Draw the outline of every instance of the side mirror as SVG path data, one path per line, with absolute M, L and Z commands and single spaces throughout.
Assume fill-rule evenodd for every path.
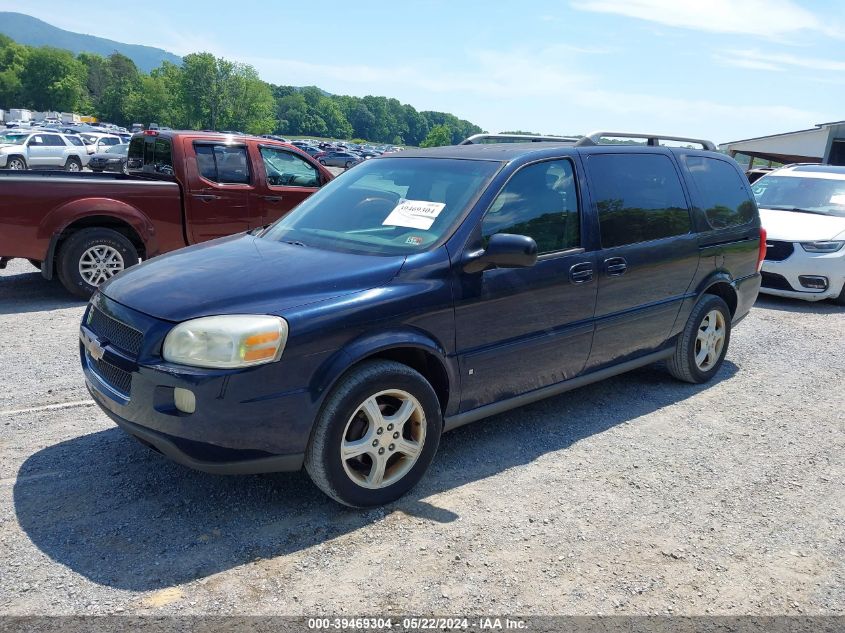
M 533 238 L 527 236 L 510 234 L 494 234 L 489 241 L 486 249 L 467 253 L 464 260 L 464 271 L 470 273 L 480 272 L 492 268 L 527 268 L 532 266 L 536 263 L 538 254 L 537 244 Z

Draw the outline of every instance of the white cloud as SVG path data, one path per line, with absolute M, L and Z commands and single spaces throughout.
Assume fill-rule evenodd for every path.
M 825 71 L 840 72 L 845 71 L 845 61 L 807 57 L 784 53 L 766 53 L 756 50 L 727 50 L 715 55 L 715 59 L 725 65 L 762 70 L 783 71 L 788 67 L 809 69 L 819 71 Z
M 572 8 L 587 11 L 623 15 L 669 26 L 721 33 L 745 34 L 773 38 L 800 31 L 814 31 L 837 37 L 843 37 L 842 29 L 827 22 L 808 10 L 789 0 L 711 0 L 703 1 L 675 0 L 576 0 L 571 3 Z

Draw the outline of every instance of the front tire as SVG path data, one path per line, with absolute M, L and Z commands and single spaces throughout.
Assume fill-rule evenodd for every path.
M 390 503 L 405 494 L 421 479 L 433 460 L 442 430 L 442 417 L 439 401 L 430 383 L 420 374 L 406 365 L 391 361 L 368 361 L 355 368 L 341 380 L 328 396 L 317 419 L 305 457 L 305 467 L 314 483 L 326 494 L 342 504 L 353 507 L 370 507 Z
M 27 166 L 26 161 L 21 157 L 17 156 L 13 156 L 8 159 L 6 167 L 10 170 L 26 170 Z
M 671 375 L 680 380 L 696 384 L 707 382 L 717 373 L 722 364 L 730 342 L 731 326 L 731 315 L 730 310 L 724 300 L 714 295 L 704 295 L 694 307 L 685 327 L 677 339 L 674 354 L 668 359 L 667 366 Z
M 64 243 L 59 251 L 57 267 L 59 279 L 68 291 L 77 296 L 88 299 L 95 291 L 98 286 L 126 268 L 138 263 L 139 256 L 136 248 L 127 237 L 111 229 L 101 228 L 87 228 L 72 234 Z
M 845 285 L 844 285 L 838 297 L 831 299 L 833 303 L 841 306 L 845 306 Z

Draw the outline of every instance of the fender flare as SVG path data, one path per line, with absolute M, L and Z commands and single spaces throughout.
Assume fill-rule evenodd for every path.
M 78 221 L 88 217 L 105 216 L 128 225 L 133 229 L 143 243 L 148 258 L 158 253 L 158 246 L 155 227 L 148 217 L 140 210 L 124 202 L 108 198 L 82 198 L 70 201 L 53 209 L 42 218 L 38 228 L 37 236 L 42 239 L 49 238 L 49 245 L 43 260 L 42 275 L 47 279 L 52 279 L 56 252 L 59 243 L 68 227 Z
M 354 339 L 326 359 L 314 374 L 309 387 L 310 392 L 315 395 L 315 405 L 321 407 L 326 396 L 349 369 L 369 357 L 392 350 L 405 349 L 413 349 L 421 351 L 438 361 L 447 378 L 449 397 L 444 406 L 447 415 L 458 405 L 460 393 L 460 378 L 456 361 L 449 358 L 444 346 L 428 333 L 413 327 L 400 327 L 385 331 L 365 333 Z

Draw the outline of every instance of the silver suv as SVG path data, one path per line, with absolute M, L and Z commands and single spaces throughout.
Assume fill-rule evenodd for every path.
M 53 132 L 39 131 L 8 130 L 0 134 L 0 167 L 14 170 L 35 169 L 62 169 L 72 172 L 79 172 L 88 164 L 89 158 L 87 150 L 80 138 Z

